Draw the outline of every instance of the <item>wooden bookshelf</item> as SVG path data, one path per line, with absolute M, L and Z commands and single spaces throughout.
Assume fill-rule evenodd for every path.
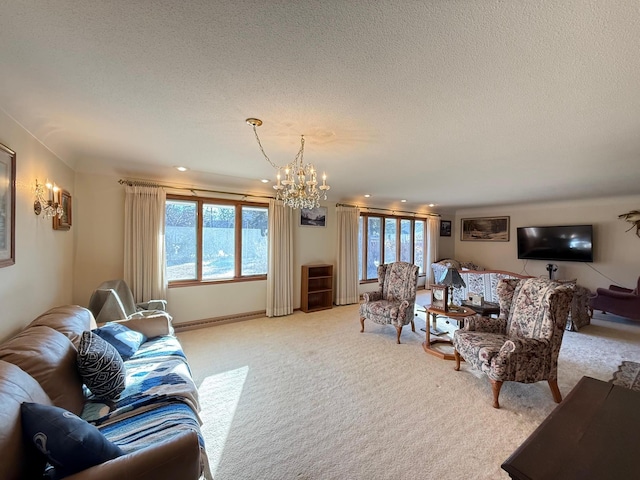
M 305 312 L 310 312 L 332 308 L 333 300 L 333 265 L 327 264 L 317 264 L 313 265 L 302 265 L 301 295 L 301 310 Z

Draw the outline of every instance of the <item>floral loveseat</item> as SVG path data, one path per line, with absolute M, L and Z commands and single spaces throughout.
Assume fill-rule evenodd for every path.
M 2 405 L 0 437 L 0 478 L 8 480 L 43 478 L 47 461 L 57 466 L 54 478 L 105 480 L 123 478 L 150 479 L 186 479 L 211 478 L 199 423 L 197 389 L 192 379 L 186 359 L 178 340 L 174 337 L 167 317 L 149 318 L 126 322 L 125 330 L 142 342 L 126 359 L 112 345 L 99 353 L 91 348 L 109 343 L 100 339 L 91 311 L 78 306 L 63 306 L 51 309 L 33 321 L 20 333 L 0 345 L 0 401 Z M 88 437 L 113 453 L 107 460 L 83 466 L 60 464 L 61 454 L 78 461 L 84 461 L 86 456 L 98 455 L 97 449 L 82 450 L 82 444 Z M 101 400 L 94 392 L 106 390 L 119 392 L 116 399 Z M 72 441 L 78 443 L 73 452 L 60 452 Z M 32 417 L 33 407 L 52 417 Z M 119 366 L 122 361 L 125 370 L 115 368 L 117 375 L 111 375 L 108 365 Z M 86 369 L 86 359 L 102 366 Z M 79 431 L 84 436 L 78 441 Z M 66 422 L 73 423 L 72 429 Z

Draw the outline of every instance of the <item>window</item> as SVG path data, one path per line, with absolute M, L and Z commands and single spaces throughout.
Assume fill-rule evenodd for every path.
M 189 284 L 213 281 L 264 278 L 267 272 L 267 261 L 268 255 L 267 240 L 268 208 L 262 204 L 248 202 L 212 199 L 197 199 L 168 195 L 166 203 L 166 216 L 165 239 L 167 280 L 173 284 Z
M 426 249 L 426 220 L 423 219 L 376 215 L 367 213 L 360 216 L 359 223 L 359 258 L 358 262 L 360 281 L 371 281 L 377 279 L 377 268 L 379 264 L 403 261 L 416 264 L 419 268 L 419 274 L 424 275 L 426 270 L 424 253 Z M 379 242 L 382 237 L 383 242 Z

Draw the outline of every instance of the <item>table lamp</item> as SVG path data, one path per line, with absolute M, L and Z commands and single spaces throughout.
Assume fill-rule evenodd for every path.
M 446 271 L 444 276 L 440 280 L 439 284 L 445 285 L 449 287 L 449 303 L 448 307 L 449 311 L 457 311 L 460 309 L 455 305 L 453 303 L 453 288 L 467 287 L 464 281 L 456 268 L 452 267 L 448 267 L 447 271 Z

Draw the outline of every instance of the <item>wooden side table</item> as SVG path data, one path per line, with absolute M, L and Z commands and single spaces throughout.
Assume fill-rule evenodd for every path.
M 425 328 L 426 338 L 422 345 L 425 352 L 446 360 L 454 360 L 454 356 L 453 353 L 444 352 L 435 348 L 435 344 L 439 343 L 443 343 L 451 345 L 452 341 L 449 337 L 445 338 L 441 338 L 437 337 L 431 338 L 431 334 L 429 326 L 429 315 L 431 315 L 434 330 L 436 327 L 436 320 L 438 315 L 444 316 L 461 322 L 466 317 L 475 315 L 477 313 L 467 307 L 460 307 L 460 311 L 446 311 L 434 308 L 428 306 L 424 306 L 426 313 L 426 318 L 427 328 Z

